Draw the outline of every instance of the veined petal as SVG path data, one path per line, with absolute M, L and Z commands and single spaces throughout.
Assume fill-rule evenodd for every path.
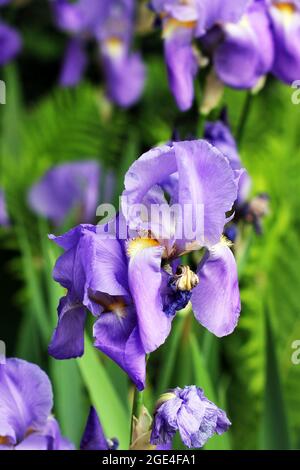
M 205 327 L 217 336 L 220 337 L 230 334 L 236 327 L 240 313 L 241 308 L 238 281 L 237 268 L 235 260 L 231 250 L 226 244 L 220 243 L 213 248 L 204 258 L 199 267 L 197 273 L 200 280 L 199 284 L 193 289 L 191 300 L 196 319 Z
M 13 449 L 18 450 L 24 451 L 31 450 L 37 450 L 44 451 L 49 450 L 49 441 L 48 437 L 39 433 L 33 433 L 28 436 Z
M 121 316 L 116 312 L 102 313 L 94 326 L 93 334 L 95 339 L 94 345 L 105 354 L 117 363 L 128 375 L 140 391 L 145 387 L 146 371 L 146 355 L 141 342 L 136 322 L 136 316 L 134 310 L 130 307 L 126 307 L 125 315 Z
M 162 299 L 160 291 L 162 283 L 161 265 L 162 247 L 157 247 L 141 249 L 130 258 L 128 271 L 130 291 L 136 307 L 138 326 L 141 342 L 146 353 L 149 353 L 157 349 L 160 345 L 164 343 L 170 331 L 172 319 L 167 316 L 163 311 Z
M 125 218 L 129 217 L 130 205 L 142 203 L 145 196 L 152 187 L 166 180 L 169 176 L 177 171 L 176 161 L 174 157 L 174 150 L 171 146 L 165 145 L 152 149 L 145 153 L 137 160 L 132 164 L 125 176 L 125 190 L 122 195 L 122 208 Z
M 47 376 L 38 366 L 19 359 L 7 359 L 6 364 L 0 365 L 0 436 L 8 437 L 14 445 L 23 440 L 28 430 L 31 429 L 37 431 L 43 429 L 52 408 L 52 390 L 50 382 Z
M 50 355 L 57 359 L 68 359 L 82 356 L 84 349 L 84 329 L 86 317 L 86 310 L 83 305 L 75 301 L 74 302 L 70 296 L 66 296 L 61 299 L 58 308 L 58 323 L 51 340 L 48 350 Z
M 207 246 L 211 246 L 215 244 L 220 240 L 223 230 L 226 218 L 225 213 L 231 210 L 233 204 L 237 197 L 237 186 L 234 180 L 234 175 L 232 170 L 228 161 L 219 151 L 204 140 L 199 140 L 195 141 L 174 142 L 174 147 L 179 177 L 179 202 L 181 206 L 191 209 L 192 225 L 196 228 L 198 213 L 196 208 L 202 206 L 204 218 L 203 234 L 203 245 Z

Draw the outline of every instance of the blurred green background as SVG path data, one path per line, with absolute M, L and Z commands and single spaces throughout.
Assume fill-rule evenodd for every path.
M 92 60 L 86 80 L 74 89 L 60 89 L 56 83 L 67 38 L 53 27 L 47 1 L 36 0 L 12 11 L 7 19 L 21 31 L 24 42 L 23 52 L 18 59 L 1 70 L 1 79 L 5 80 L 7 88 L 6 105 L 0 105 L 0 152 L 1 156 L 0 185 L 5 190 L 12 226 L 0 229 L 1 251 L 0 276 L 1 311 L 0 318 L 0 339 L 6 342 L 8 356 L 17 356 L 39 364 L 51 375 L 55 394 L 55 411 L 64 433 L 78 445 L 90 403 L 96 405 L 107 436 L 118 436 L 122 449 L 128 445 L 132 390 L 124 373 L 114 364 L 91 346 L 91 325 L 87 328 L 86 353 L 82 359 L 58 362 L 48 358 L 47 347 L 56 319 L 56 306 L 62 290 L 51 280 L 51 271 L 58 252 L 47 238 L 47 234 L 55 229 L 45 220 L 39 219 L 31 213 L 26 203 L 28 188 L 49 168 L 57 163 L 94 157 L 105 168 L 114 170 L 117 181 L 116 199 L 121 192 L 124 174 L 130 163 L 144 151 L 160 142 L 169 140 L 175 127 L 183 139 L 192 134 L 201 137 L 203 119 L 199 119 L 197 103 L 189 113 L 182 114 L 177 110 L 168 88 L 159 35 L 154 33 L 136 37 L 136 47 L 141 50 L 148 70 L 146 89 L 140 103 L 130 110 L 124 111 L 113 106 L 105 98 L 100 70 Z M 159 394 L 172 386 L 182 386 L 193 383 L 204 388 L 206 395 L 226 410 L 233 424 L 229 434 L 209 440 L 206 449 L 300 449 L 300 366 L 292 363 L 292 343 L 300 337 L 300 107 L 291 103 L 292 90 L 273 79 L 268 79 L 266 86 L 252 101 L 240 151 L 244 165 L 253 179 L 253 194 L 266 191 L 271 197 L 270 212 L 264 223 L 264 234 L 259 238 L 249 226 L 243 233 L 243 245 L 238 257 L 242 303 L 242 315 L 237 329 L 228 339 L 216 339 L 198 325 L 194 327 L 192 317 L 179 317 L 166 344 L 149 359 L 149 383 L 146 393 L 147 406 L 151 409 Z M 226 90 L 222 101 L 209 118 L 216 119 L 223 105 L 227 105 L 231 126 L 236 133 L 246 97 L 246 92 Z M 202 77 L 197 85 L 197 94 L 201 96 Z M 64 229 L 71 227 L 74 222 L 71 216 Z

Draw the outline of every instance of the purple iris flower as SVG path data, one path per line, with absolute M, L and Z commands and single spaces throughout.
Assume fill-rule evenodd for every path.
M 209 142 L 220 150 L 227 158 L 233 170 L 242 170 L 242 164 L 235 139 L 234 138 L 228 125 L 221 120 L 216 122 L 207 122 L 205 128 L 204 138 Z M 238 182 L 238 190 L 237 199 L 234 206 L 242 206 L 246 201 L 249 195 L 251 187 L 251 179 L 247 171 L 243 169 Z
M 274 58 L 274 49 L 271 28 L 265 0 L 252 0 L 246 12 L 238 23 L 234 24 L 230 23 L 224 25 L 222 29 L 223 30 L 224 38 L 216 49 L 213 58 L 215 70 L 219 79 L 229 86 L 240 89 L 246 89 L 255 87 L 261 78 L 271 71 Z
M 72 210 L 78 210 L 80 214 L 80 220 L 84 222 L 90 222 L 95 216 L 96 210 L 99 199 L 100 179 L 101 170 L 99 164 L 94 161 L 83 161 L 63 164 L 57 166 L 47 171 L 40 181 L 33 185 L 28 196 L 28 201 L 31 208 L 37 213 L 48 218 L 57 225 L 62 224 Z M 104 188 L 104 192 L 110 192 L 111 188 L 109 186 L 113 185 L 113 181 L 112 176 L 108 174 L 105 183 L 108 187 Z
M 178 431 L 183 442 L 187 447 L 200 448 L 216 433 L 220 435 L 227 431 L 231 424 L 227 417 L 225 412 L 219 408 L 205 397 L 203 390 L 194 386 L 187 386 L 183 389 L 178 387 L 163 395 L 159 401 L 154 416 L 154 420 L 152 429 L 151 440 L 151 444 L 166 444 L 172 441 L 177 431 Z
M 160 286 L 160 293 L 165 299 L 163 311 L 168 317 L 172 317 L 179 309 L 184 308 L 190 299 L 197 320 L 217 336 L 229 335 L 236 326 L 240 312 L 240 300 L 236 264 L 232 253 L 225 240 L 221 238 L 227 220 L 226 213 L 230 212 L 237 197 L 238 181 L 242 170 L 233 170 L 228 160 L 221 152 L 204 140 L 179 142 L 153 149 L 143 155 L 134 163 L 126 174 L 122 205 L 124 213 L 130 228 L 140 233 L 141 241 L 139 246 L 138 238 L 128 246 L 134 260 L 137 255 L 142 256 L 146 242 L 145 233 L 162 248 L 162 269 L 169 278 L 165 281 L 167 286 Z M 156 314 L 157 321 L 152 322 L 149 317 L 148 308 L 150 299 L 145 298 L 137 309 L 138 322 L 143 331 L 142 342 L 147 353 L 165 341 L 164 332 L 156 327 L 165 317 L 159 310 Z M 155 216 L 145 221 L 140 214 L 134 215 L 132 211 L 136 204 L 142 204 L 149 207 L 154 204 L 163 206 L 167 204 L 165 193 L 168 193 L 170 204 L 181 210 L 170 224 L 170 218 L 155 220 Z M 194 250 L 199 250 L 204 247 L 207 251 L 194 274 L 190 267 L 173 264 L 182 255 Z M 185 229 L 188 222 L 195 226 L 199 217 L 196 207 L 201 207 L 203 222 L 200 232 L 186 236 Z M 137 271 L 132 288 L 141 291 L 142 272 Z M 184 210 L 189 219 L 182 216 Z
M 194 91 L 193 82 L 198 69 L 198 59 L 192 43 L 193 39 L 203 36 L 207 30 L 217 23 L 230 22 L 238 21 L 246 7 L 248 0 L 200 0 L 188 0 L 184 1 L 176 0 L 151 0 L 151 6 L 157 13 L 162 22 L 165 56 L 170 86 L 172 92 L 180 110 L 185 111 L 191 107 L 194 95 Z
M 0 66 L 4 65 L 10 61 L 15 58 L 15 57 L 19 52 L 21 48 L 22 44 L 21 37 L 17 31 L 1 21 L 0 22 Z M 4 6 L 10 2 L 10 0 L 0 0 L 0 7 Z
M 118 442 L 117 439 L 113 439 L 109 440 L 105 437 L 99 418 L 96 411 L 94 407 L 91 407 L 86 426 L 80 445 L 80 450 L 116 450 L 118 446 Z
M 92 35 L 101 24 L 102 19 L 107 9 L 107 2 L 100 0 L 78 0 L 75 2 L 71 2 L 68 0 L 52 0 L 52 4 L 55 20 L 59 28 L 67 32 L 74 34 L 80 34 L 84 36 Z
M 4 191 L 0 189 L 0 226 L 8 226 L 9 224 L 9 219 L 6 208 L 6 204 Z
M 75 448 L 69 441 L 62 436 L 57 422 L 51 414 L 53 403 L 52 390 L 50 382 L 47 376 L 38 366 L 19 359 L 7 359 L 5 364 L 0 365 L 0 450 L 71 450 Z
M 139 98 L 144 88 L 145 76 L 145 68 L 140 55 L 131 51 L 131 46 L 133 31 L 135 7 L 135 0 L 115 0 L 110 2 L 106 18 L 102 27 L 98 29 L 97 34 L 100 44 L 106 78 L 108 95 L 111 100 L 123 107 L 127 107 L 135 103 Z
M 14 29 L 2 22 L 0 22 L 0 66 L 4 65 L 8 62 L 15 58 L 15 57 L 19 52 L 21 48 L 21 39 L 19 33 Z
M 60 79 L 61 85 L 72 86 L 79 82 L 84 72 L 87 62 L 84 46 L 87 39 L 93 39 L 98 42 L 103 62 L 106 79 L 108 96 L 114 102 L 123 107 L 131 106 L 138 100 L 144 88 L 145 74 L 145 68 L 138 53 L 133 53 L 131 49 L 134 21 L 135 5 L 134 0 L 114 0 L 107 2 L 100 0 L 80 0 L 72 5 L 66 0 L 56 0 L 54 6 L 54 14 L 59 27 L 73 35 L 68 46 Z
M 170 332 L 172 321 L 177 311 L 183 308 L 191 301 L 197 320 L 218 336 L 230 334 L 236 326 L 240 311 L 240 301 L 235 261 L 229 246 L 221 238 L 227 218 L 226 213 L 231 210 L 237 195 L 237 188 L 240 171 L 232 169 L 227 158 L 208 142 L 200 141 L 179 142 L 154 149 L 140 157 L 130 168 L 125 179 L 125 190 L 122 196 L 123 213 L 118 220 L 127 222 L 125 237 L 117 230 L 115 238 L 103 237 L 106 228 L 102 226 L 81 225 L 59 237 L 50 236 L 66 252 L 57 260 L 52 277 L 69 291 L 61 300 L 58 309 L 58 324 L 49 347 L 50 354 L 56 358 L 63 359 L 82 355 L 84 346 L 83 334 L 87 309 L 97 318 L 94 328 L 95 346 L 119 364 L 141 390 L 145 385 L 145 355 L 157 349 L 166 339 Z M 198 213 L 195 209 L 198 204 L 203 209 L 204 229 L 201 238 L 178 236 L 186 221 L 179 213 L 175 224 L 168 219 L 153 218 L 150 222 L 137 215 L 133 218 L 130 209 L 135 204 L 154 205 L 167 204 L 165 197 L 167 188 L 172 202 L 182 207 L 188 207 L 188 215 L 195 223 Z M 179 259 L 182 254 L 206 247 L 205 254 L 195 274 L 188 266 L 180 266 Z
M 100 228 L 90 225 L 81 225 L 61 236 L 57 237 L 51 236 L 54 241 L 66 251 L 57 261 L 53 273 L 53 278 L 69 291 L 61 300 L 58 309 L 58 324 L 49 347 L 49 354 L 58 359 L 63 359 L 81 356 L 84 350 L 84 340 L 83 336 L 87 309 L 97 318 L 94 328 L 95 346 L 110 357 L 124 369 L 140 390 L 145 386 L 145 351 L 142 345 L 136 317 L 135 303 L 128 284 L 129 271 L 135 267 L 129 267 L 124 244 L 118 240 L 106 240 L 97 232 Z M 142 261 L 148 282 L 158 285 L 160 280 L 160 249 L 155 248 L 157 253 L 152 251 L 149 255 L 153 254 L 153 265 L 146 265 L 147 259 Z
M 300 3 L 296 0 L 285 1 L 275 0 L 269 0 L 269 11 L 271 22 L 274 41 L 275 54 L 272 72 L 276 77 L 288 84 L 300 78 Z

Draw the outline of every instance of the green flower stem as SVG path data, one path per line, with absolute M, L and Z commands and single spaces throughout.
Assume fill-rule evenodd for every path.
M 240 117 L 238 126 L 236 139 L 239 147 L 243 144 L 242 143 L 244 135 L 245 130 L 251 110 L 254 94 L 250 91 L 248 92 L 247 92 L 243 107 L 242 108 L 241 115 Z
M 131 446 L 133 440 L 134 421 L 134 417 L 138 419 L 141 413 L 144 401 L 143 402 L 143 397 L 144 391 L 139 391 L 136 387 L 134 391 L 133 403 L 131 419 L 130 443 Z

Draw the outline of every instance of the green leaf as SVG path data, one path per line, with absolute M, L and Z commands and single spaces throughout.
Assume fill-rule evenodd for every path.
M 280 380 L 278 363 L 275 350 L 275 343 L 270 323 L 267 319 L 267 324 L 266 328 L 267 332 L 267 343 L 266 341 L 267 359 L 266 382 L 264 405 L 264 410 L 262 424 L 261 447 L 263 449 L 274 450 L 287 450 L 291 448 L 289 435 L 287 418 Z
M 63 435 L 67 436 L 78 448 L 87 418 L 89 410 L 88 401 L 84 397 L 84 389 L 82 379 L 76 361 L 72 360 L 59 361 L 51 358 L 50 363 L 50 370 L 54 394 L 54 412 L 60 424 Z
M 77 361 L 82 377 L 90 396 L 91 401 L 97 410 L 107 438 L 117 437 L 120 443 L 120 449 L 128 449 L 130 426 L 130 418 L 129 414 L 126 410 L 127 406 L 125 404 L 127 397 L 123 396 L 123 404 L 122 402 L 114 389 L 107 373 L 102 365 L 99 355 L 89 339 L 88 335 L 85 335 L 85 352 L 82 358 L 76 360 Z

